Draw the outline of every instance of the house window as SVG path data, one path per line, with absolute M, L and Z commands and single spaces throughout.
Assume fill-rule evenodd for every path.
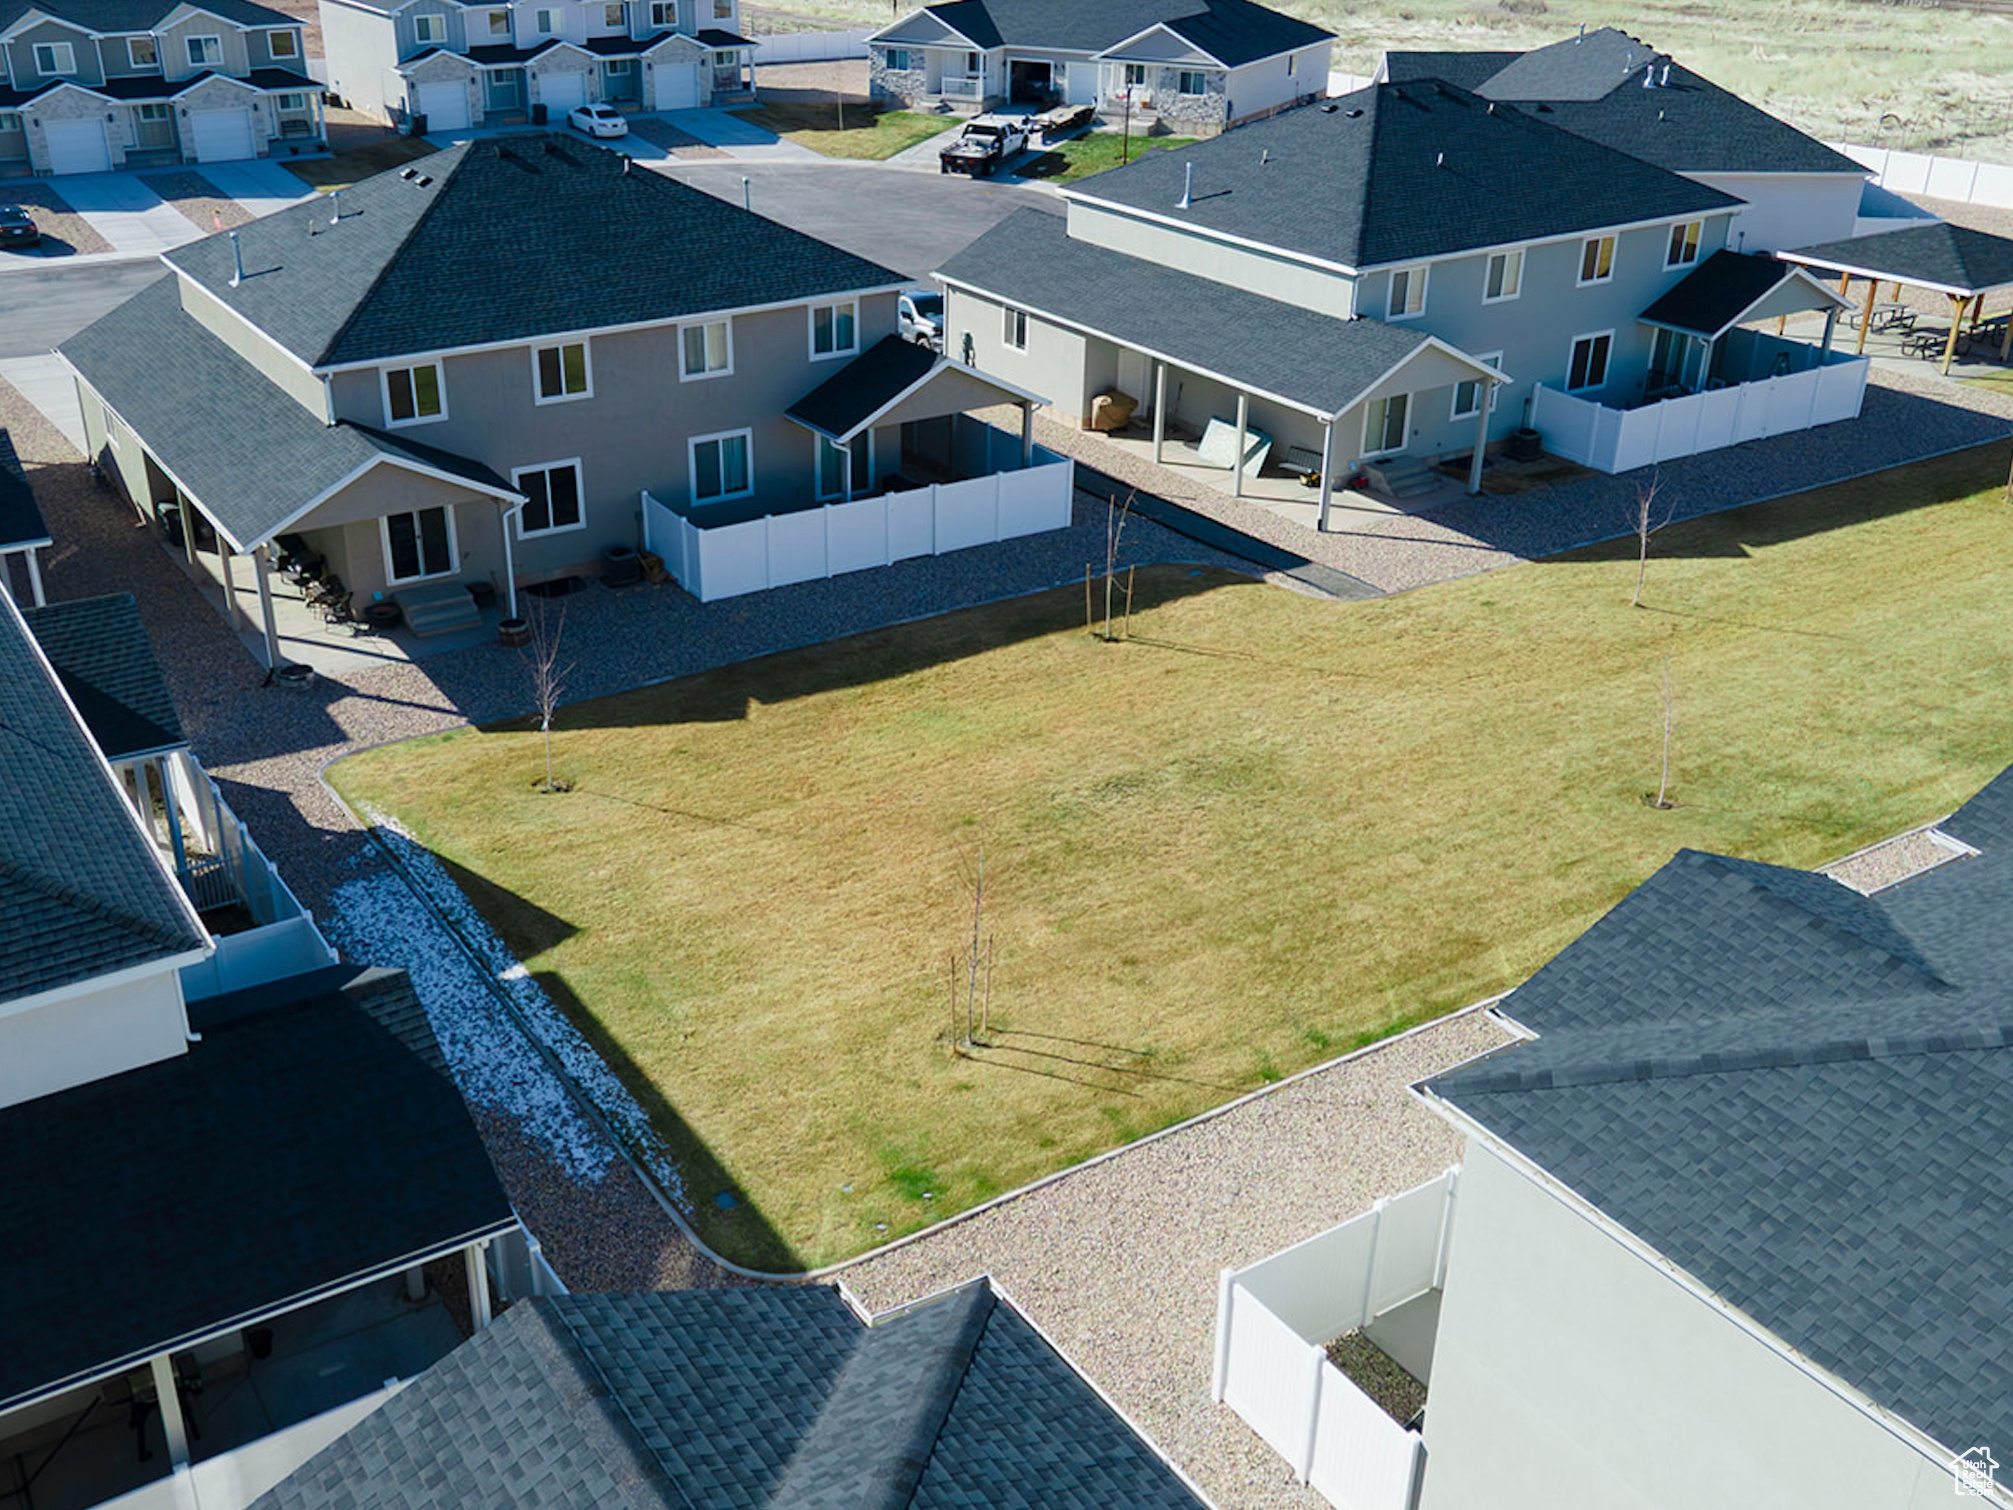
M 884 68 L 889 71 L 902 72 L 909 71 L 911 64 L 909 50 L 900 48 L 892 48 L 884 50 Z
M 534 362 L 537 402 L 541 404 L 591 396 L 591 377 L 586 342 L 574 342 L 534 348 Z
M 1573 343 L 1566 387 L 1569 392 L 1600 388 L 1605 384 L 1612 343 L 1612 331 L 1578 337 Z
M 713 0 L 712 7 L 713 20 L 732 20 L 734 16 L 734 0 Z
M 1579 280 L 1581 285 L 1607 281 L 1612 277 L 1617 238 L 1611 235 L 1587 239 L 1583 244 Z
M 619 3 L 604 4 L 604 26 L 621 29 L 626 23 L 625 6 Z
M 732 348 L 730 323 L 725 320 L 685 326 L 681 332 L 682 378 L 687 380 L 732 373 Z
M 169 104 L 158 102 L 145 102 L 136 107 L 138 119 L 147 122 L 162 122 L 172 120 L 172 110 Z
M 1185 96 L 1201 96 L 1208 93 L 1208 77 L 1205 72 L 1197 70 L 1180 70 L 1178 76 L 1178 93 Z
M 488 35 L 493 38 L 508 38 L 511 33 L 511 20 L 509 10 L 494 10 L 486 13 Z
M 674 0 L 653 0 L 650 9 L 650 19 L 653 26 L 675 28 L 678 24 L 677 6 Z
M 752 431 L 744 430 L 694 438 L 689 442 L 693 498 L 695 503 L 713 502 L 747 496 L 753 492 L 750 459 Z
M 1409 318 L 1422 312 L 1426 299 L 1427 267 L 1420 267 L 1396 270 L 1391 274 L 1387 304 L 1387 317 L 1393 319 Z
M 296 34 L 290 31 L 273 31 L 268 34 L 268 48 L 270 56 L 277 58 L 295 58 L 298 54 L 298 44 Z
M 39 43 L 32 45 L 33 60 L 38 73 L 49 76 L 70 75 L 76 71 L 73 44 L 66 42 L 56 43 Z
M 381 522 L 388 580 L 394 584 L 454 574 L 457 562 L 453 524 L 450 511 L 444 506 L 386 515 Z
M 539 35 L 555 35 L 558 29 L 558 14 L 556 10 L 548 9 L 540 9 L 535 12 L 535 26 Z
M 822 436 L 818 437 L 816 496 L 822 502 L 846 497 L 848 468 L 851 476 L 851 492 L 856 496 L 868 491 L 871 478 L 871 432 L 863 432 L 852 441 L 850 449 L 841 447 Z
M 967 76 L 977 76 L 981 71 L 981 61 L 979 52 L 965 52 L 964 57 L 965 72 Z
M 1003 328 L 1003 339 L 1006 346 L 1015 350 L 1025 351 L 1027 347 L 1027 313 L 1008 306 L 1004 309 Z
M 626 59 L 610 59 L 605 61 L 604 68 L 607 75 L 612 79 L 626 77 L 632 72 L 634 60 Z
M 275 102 L 282 113 L 305 113 L 309 108 L 309 95 L 304 92 L 286 92 L 278 95 Z
M 1516 299 L 1520 291 L 1523 254 L 1520 250 L 1492 255 L 1488 260 L 1485 277 L 1484 303 Z
M 1456 383 L 1454 390 L 1451 419 L 1475 418 L 1480 411 L 1481 391 L 1484 386 L 1488 387 L 1487 405 L 1490 412 L 1494 412 L 1498 396 L 1496 386 L 1484 379 L 1474 378 Z M 1476 361 L 1492 367 L 1500 365 L 1502 352 L 1476 355 Z
M 216 66 L 222 62 L 220 37 L 213 36 L 193 36 L 185 39 L 189 64 L 194 67 Z
M 816 360 L 852 353 L 857 349 L 856 305 L 852 300 L 838 304 L 814 306 L 810 309 L 811 331 L 811 357 Z
M 513 485 L 528 498 L 519 514 L 518 531 L 520 539 L 583 528 L 579 461 L 575 459 L 539 467 L 519 469 L 513 472 Z
M 1365 411 L 1364 456 L 1379 456 L 1401 451 L 1406 444 L 1409 403 L 1409 394 L 1400 394 L 1370 401 Z
M 385 369 L 384 377 L 387 423 L 392 426 L 422 423 L 446 417 L 439 364 L 427 363 L 404 368 Z
M 130 68 L 139 69 L 156 69 L 160 66 L 156 44 L 152 37 L 131 37 L 126 40 Z
M 1702 227 L 1701 220 L 1674 225 L 1671 229 L 1667 252 L 1666 269 L 1690 266 L 1698 260 Z
M 415 39 L 422 44 L 440 44 L 446 42 L 447 32 L 444 15 L 429 13 L 417 15 L 414 19 Z
M 1134 89 L 1145 89 L 1147 82 L 1147 65 L 1127 62 L 1124 66 L 1124 87 L 1129 90 Z

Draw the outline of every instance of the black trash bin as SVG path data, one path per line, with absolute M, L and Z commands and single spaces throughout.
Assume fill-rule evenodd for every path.
M 548 118 L 548 109 L 545 103 L 540 102 L 530 105 L 531 124 L 538 126 L 546 125 Z
M 428 122 L 427 113 L 421 112 L 411 115 L 409 123 L 409 135 L 415 137 L 422 137 L 427 134 Z

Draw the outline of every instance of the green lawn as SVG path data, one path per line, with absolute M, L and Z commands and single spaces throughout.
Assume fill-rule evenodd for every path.
M 1193 138 L 1175 137 L 1150 138 L 1135 130 L 1128 141 L 1122 132 L 1096 131 L 1050 147 L 1018 170 L 1021 176 L 1061 183 L 1072 182 L 1121 165 L 1121 159 L 1135 159 L 1149 151 L 1176 148 L 1192 144 Z
M 886 159 L 959 123 L 956 118 L 901 111 L 878 112 L 864 102 L 767 104 L 731 112 L 737 117 L 829 157 L 872 160 Z
M 451 734 L 352 757 L 331 773 L 350 800 L 395 813 L 466 878 L 472 897 L 647 1101 L 685 1157 L 700 1230 L 738 1260 L 782 1268 L 830 1262 L 1354 1046 L 1517 983 L 1684 844 L 1807 867 L 1952 808 L 2013 755 L 2004 448 L 1998 447 L 1661 532 L 1643 609 L 1631 609 L 1633 542 L 1361 605 L 1335 605 L 1210 571 L 1142 571 L 1129 644 L 1087 638 L 1078 587 L 860 637 L 563 710 L 556 745 L 570 794 L 540 795 L 538 739 L 521 726 Z M 949 958 L 968 937 L 981 846 L 986 880 L 983 932 L 995 942 L 990 1043 L 969 1058 L 950 1055 Z M 1665 656 L 1674 690 L 1674 811 L 1654 811 Z M 745 1204 L 722 1213 L 711 1196 L 729 1185 Z

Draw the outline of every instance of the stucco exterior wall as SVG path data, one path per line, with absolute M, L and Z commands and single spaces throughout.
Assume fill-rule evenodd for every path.
M 104 81 L 96 49 L 90 35 L 83 30 L 55 21 L 44 21 L 20 31 L 7 46 L 10 75 L 16 88 L 26 90 L 42 87 L 50 82 L 65 80 L 86 85 Z M 75 66 L 71 73 L 41 72 L 35 65 L 34 48 L 36 43 L 69 44 Z
M 1725 244 L 1749 252 L 1796 248 L 1853 237 L 1865 175 L 1695 174 L 1691 178 L 1749 202 L 1734 217 Z
M 1073 238 L 1314 311 L 1348 319 L 1356 313 L 1356 280 L 1347 274 L 1329 271 L 1273 254 L 1192 235 L 1174 227 L 1159 225 L 1103 206 L 1072 200 L 1067 207 L 1069 231 Z M 1170 203 L 1166 212 L 1178 214 Z
M 182 305 L 191 318 L 229 345 L 234 352 L 296 401 L 317 420 L 327 419 L 327 401 L 322 381 L 193 281 L 177 276 Z
M 320 0 L 319 11 L 329 90 L 356 111 L 385 124 L 391 124 L 384 79 L 397 60 L 396 28 L 391 18 L 333 0 Z
M 147 975 L 40 1005 L 13 1003 L 0 1018 L 0 1106 L 9 1106 L 176 1056 L 186 1050 L 186 1022 L 177 970 L 165 967 Z
M 1085 336 L 1029 315 L 1025 351 L 1005 345 L 1002 303 L 954 288 L 947 290 L 945 308 L 945 351 L 955 359 L 964 360 L 966 336 L 970 335 L 973 366 L 1048 397 L 1052 414 L 1068 422 L 1079 422 L 1088 412 L 1090 398 L 1110 385 L 1107 380 L 1092 384 Z
M 193 14 L 157 33 L 164 77 L 170 81 L 189 78 L 206 71 L 241 76 L 249 72 L 250 62 L 244 33 L 232 25 L 207 14 Z M 188 49 L 188 38 L 215 35 L 219 40 L 221 62 L 213 65 L 191 64 Z
M 1265 59 L 1231 70 L 1224 86 L 1231 124 L 1267 115 L 1298 103 L 1325 95 L 1333 44 L 1325 43 L 1281 56 Z

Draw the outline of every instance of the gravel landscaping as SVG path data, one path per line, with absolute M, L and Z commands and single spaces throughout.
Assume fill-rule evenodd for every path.
M 1889 839 L 1824 868 L 1822 873 L 1864 894 L 1872 894 L 1962 856 L 1960 851 L 1932 836 L 1932 830 L 1924 828 Z
M 207 235 L 249 223 L 254 217 L 240 204 L 193 169 L 140 175 L 140 181 Z
M 1426 1404 L 1427 1388 L 1408 1373 L 1360 1331 L 1352 1331 L 1326 1344 L 1328 1356 L 1337 1369 L 1358 1386 L 1392 1419 L 1401 1425 L 1408 1424 Z
M 47 258 L 110 252 L 114 248 L 97 231 L 47 184 L 33 180 L 10 180 L 0 188 L 0 202 L 15 203 L 29 209 L 43 234 L 43 243 L 39 253 L 12 254 Z

